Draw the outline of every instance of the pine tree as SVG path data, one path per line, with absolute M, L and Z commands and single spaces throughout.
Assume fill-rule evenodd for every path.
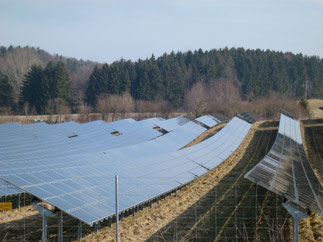
M 32 65 L 30 72 L 27 73 L 23 82 L 23 85 L 20 98 L 20 103 L 23 104 L 27 102 L 29 103 L 31 110 L 34 106 L 37 112 L 41 114 L 45 112 L 45 108 L 49 99 L 50 99 L 49 86 L 47 79 L 45 77 L 43 69 L 41 66 L 34 65 L 33 67 Z
M 0 107 L 7 107 L 13 105 L 14 101 L 13 94 L 13 88 L 9 81 L 9 80 L 8 76 L 4 75 L 5 74 L 0 73 Z

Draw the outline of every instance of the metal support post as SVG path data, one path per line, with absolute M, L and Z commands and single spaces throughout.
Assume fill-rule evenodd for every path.
M 118 192 L 118 175 L 116 175 L 115 178 L 115 199 L 116 205 L 115 203 L 116 207 L 116 242 L 119 242 L 119 209 Z
M 132 208 L 132 215 L 135 216 L 135 208 Z
M 79 221 L 78 228 L 78 240 L 81 240 L 82 238 L 82 223 L 83 222 Z
M 99 232 L 99 228 L 100 228 L 99 222 L 94 225 L 96 232 L 97 234 Z
M 47 222 L 47 218 L 50 217 L 55 217 L 58 215 L 55 213 L 43 206 L 38 204 L 37 202 L 33 201 L 32 203 L 33 205 L 39 212 L 42 216 L 43 221 L 42 222 L 42 240 L 43 242 L 47 241 L 47 228 L 48 230 Z
M 282 204 L 284 208 L 288 211 L 293 218 L 293 228 L 294 242 L 298 242 L 299 240 L 299 222 L 301 218 L 306 218 L 309 216 L 304 209 L 301 208 L 294 204 L 289 203 L 287 202 L 283 202 Z
M 108 225 L 111 229 L 112 225 L 112 218 L 110 216 L 108 219 Z
M 47 241 L 47 217 L 45 213 L 45 210 L 43 210 L 42 219 L 43 219 L 42 224 L 42 241 L 45 242 Z
M 20 195 L 22 194 L 19 194 L 18 197 L 18 206 L 19 210 L 21 206 L 20 204 L 21 204 L 20 198 L 21 199 Z
M 63 242 L 63 214 L 61 210 L 58 215 L 58 242 Z

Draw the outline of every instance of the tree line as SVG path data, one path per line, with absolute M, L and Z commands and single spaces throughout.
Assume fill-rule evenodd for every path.
M 93 105 L 97 102 L 98 97 L 103 93 L 119 94 L 128 90 L 134 99 L 151 100 L 167 100 L 175 106 L 183 105 L 184 95 L 195 83 L 200 82 L 207 84 L 217 83 L 221 80 L 232 81 L 240 90 L 240 94 L 243 99 L 248 100 L 266 95 L 270 92 L 290 93 L 296 97 L 306 96 L 311 97 L 323 97 L 323 60 L 317 57 L 308 57 L 301 54 L 295 55 L 291 53 L 286 53 L 273 51 L 235 49 L 236 48 L 204 51 L 200 50 L 165 54 L 157 59 L 153 56 L 148 59 L 135 62 L 120 60 L 109 65 L 105 64 L 100 68 L 95 68 L 89 79 L 86 91 L 87 102 Z
M 200 50 L 165 54 L 157 58 L 153 55 L 145 60 L 131 61 L 122 59 L 113 63 L 95 66 L 85 83 L 81 85 L 71 85 L 71 70 L 66 67 L 66 63 L 59 61 L 49 61 L 45 67 L 38 65 L 33 65 L 28 72 L 24 75 L 18 100 L 14 98 L 13 93 L 14 88 L 9 75 L 0 74 L 0 106 L 10 106 L 17 110 L 28 112 L 45 113 L 56 112 L 58 107 L 65 106 L 77 112 L 76 106 L 83 102 L 93 107 L 97 112 L 99 100 L 113 95 L 122 96 L 126 93 L 135 101 L 160 103 L 168 102 L 173 108 L 188 107 L 189 97 L 196 96 L 192 90 L 194 86 L 200 86 L 199 90 L 208 89 L 208 96 L 217 95 L 211 100 L 219 102 L 218 96 L 232 100 L 234 93 L 234 100 L 243 100 L 250 101 L 258 99 L 273 92 L 283 94 L 296 98 L 305 97 L 323 97 L 323 59 L 315 56 L 306 56 L 299 54 L 286 53 L 274 51 L 252 50 L 240 48 L 223 49 L 206 51 Z M 76 86 L 82 89 L 77 91 L 73 90 Z

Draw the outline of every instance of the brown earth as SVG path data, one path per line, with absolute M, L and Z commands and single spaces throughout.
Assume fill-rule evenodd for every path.
M 309 99 L 308 101 L 309 111 L 310 109 L 310 114 L 312 117 L 313 118 L 323 118 L 323 110 L 319 108 L 322 107 L 323 107 L 323 100 L 319 99 Z

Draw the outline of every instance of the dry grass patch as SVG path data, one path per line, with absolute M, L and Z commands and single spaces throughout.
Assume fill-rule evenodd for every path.
M 319 99 L 309 99 L 308 102 L 308 106 L 312 117 L 315 118 L 323 118 L 323 110 L 319 108 L 322 107 L 323 107 L 323 100 Z
M 226 124 L 227 123 L 223 123 L 218 125 L 217 125 L 214 127 L 208 130 L 207 130 L 200 135 L 188 144 L 182 148 L 182 149 L 190 147 L 201 142 L 215 134 L 223 128 Z
M 29 205 L 18 209 L 14 209 L 10 211 L 4 211 L 0 213 L 1 214 L 0 219 L 0 224 L 9 223 L 18 220 L 23 219 L 27 217 L 32 216 L 39 214 L 37 210 L 35 209 L 33 205 Z

